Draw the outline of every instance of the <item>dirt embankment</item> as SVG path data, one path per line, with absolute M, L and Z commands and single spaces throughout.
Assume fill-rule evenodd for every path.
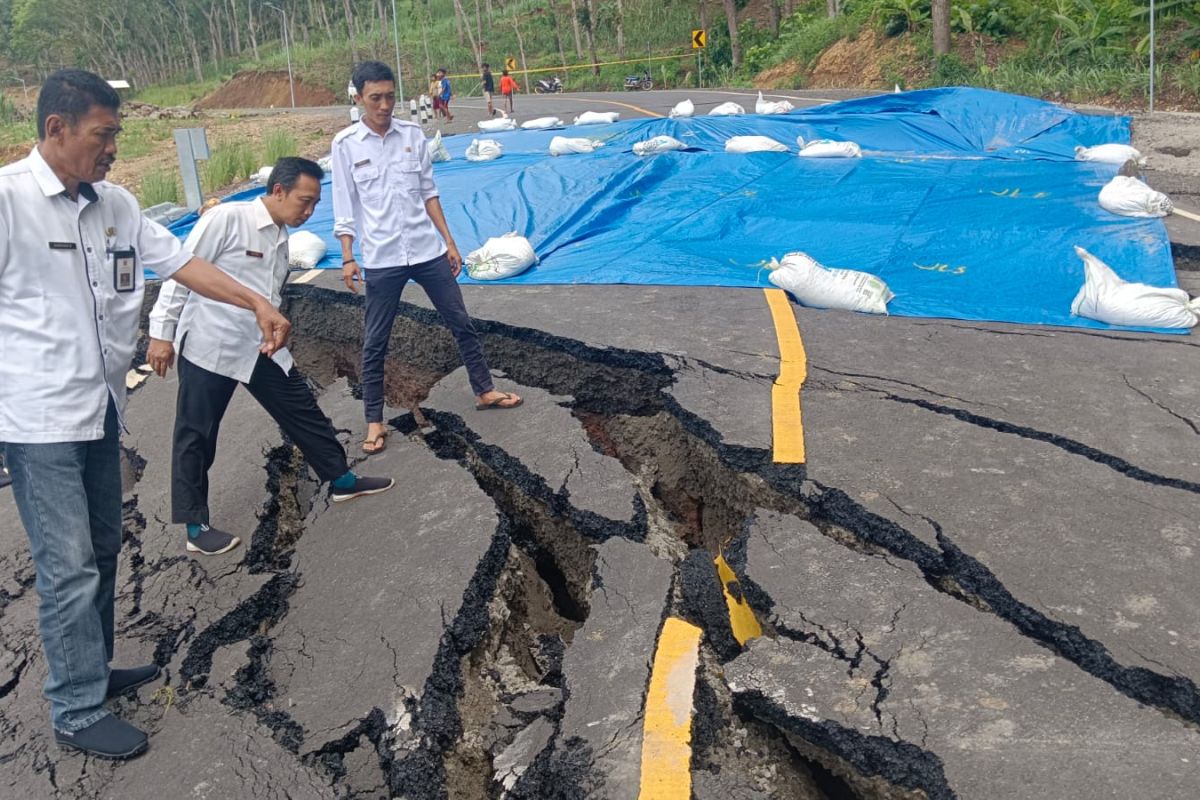
M 197 103 L 199 109 L 271 108 L 291 106 L 291 96 L 287 71 L 245 71 L 237 74 L 229 81 Z M 340 99 L 325 88 L 309 86 L 297 77 L 294 82 L 295 105 L 308 107 L 336 105 Z

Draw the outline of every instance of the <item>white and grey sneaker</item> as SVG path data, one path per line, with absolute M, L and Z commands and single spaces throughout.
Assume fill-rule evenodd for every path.
M 186 548 L 188 552 L 199 553 L 206 555 L 217 555 L 225 553 L 237 547 L 240 543 L 240 539 L 236 536 L 211 527 L 206 524 L 202 524 L 198 535 L 194 537 L 187 535 L 187 543 Z

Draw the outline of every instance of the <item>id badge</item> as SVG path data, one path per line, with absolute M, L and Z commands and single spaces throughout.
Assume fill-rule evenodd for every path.
M 136 254 L 134 249 L 130 249 L 110 252 L 113 265 L 113 279 L 115 292 L 133 292 L 136 285 Z

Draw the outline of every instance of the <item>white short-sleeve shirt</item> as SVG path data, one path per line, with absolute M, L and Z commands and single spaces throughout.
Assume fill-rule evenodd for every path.
M 174 281 L 167 281 L 161 288 L 157 301 L 149 316 L 149 333 L 151 337 L 175 342 L 178 352 L 192 363 L 211 372 L 248 384 L 259 359 L 262 336 L 254 312 L 201 296 Z M 288 229 L 274 222 L 262 198 L 250 201 L 223 203 L 207 211 L 196 224 L 185 243 L 186 248 L 202 259 L 209 261 L 243 285 L 269 299 L 274 308 L 280 307 L 282 287 L 288 276 Z M 274 353 L 273 359 L 287 372 L 293 363 L 286 347 Z
M 446 253 L 447 247 L 428 214 L 424 203 L 439 194 L 433 179 L 432 159 L 421 127 L 407 121 L 393 120 L 390 128 L 382 138 L 361 121 L 335 135 L 332 146 L 334 226 L 335 237 L 347 234 L 359 238 L 363 260 L 360 266 L 365 269 L 405 266 L 430 261 Z
M 134 352 L 144 289 L 144 267 L 167 279 L 193 257 L 172 233 L 143 217 L 133 195 L 111 183 L 81 184 L 78 199 L 72 199 L 36 147 L 27 158 L 0 169 L 0 442 L 47 443 L 101 439 L 109 396 L 123 415 L 126 396 L 125 379 Z M 114 255 L 131 251 L 133 260 L 132 279 L 127 269 L 119 277 Z

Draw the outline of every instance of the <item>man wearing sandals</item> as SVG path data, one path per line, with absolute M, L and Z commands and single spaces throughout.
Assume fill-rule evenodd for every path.
M 362 375 L 362 387 L 367 428 L 363 451 L 371 455 L 385 449 L 387 429 L 383 422 L 384 366 L 388 343 L 403 288 L 412 279 L 421 285 L 456 341 L 480 409 L 507 409 L 521 405 L 521 397 L 496 390 L 477 334 L 467 312 L 456 278 L 461 270 L 462 259 L 446 223 L 432 171 L 432 161 L 422 130 L 416 124 L 392 118 L 395 104 L 395 79 L 391 68 L 381 62 L 369 61 L 358 65 L 352 77 L 363 104 L 362 120 L 337 134 L 332 145 L 335 233 L 342 245 L 344 283 L 357 294 L 356 280 L 367 283 Z M 352 251 L 355 237 L 360 237 L 363 263 L 359 264 Z
M 286 348 L 268 358 L 258 352 L 250 313 L 196 296 L 174 280 L 164 284 L 149 318 L 150 343 L 146 362 L 162 377 L 174 363 L 177 349 L 179 380 L 172 453 L 171 501 L 173 522 L 187 527 L 186 552 L 215 556 L 237 548 L 241 538 L 209 524 L 208 473 L 214 463 L 220 423 L 237 386 L 242 383 L 301 451 L 321 481 L 329 481 L 332 502 L 340 502 L 385 491 L 394 484 L 391 478 L 358 476 L 349 469 L 344 450 L 329 419 L 320 410 L 303 376 L 296 370 Z M 289 156 L 278 160 L 266 181 L 267 195 L 247 202 L 222 203 L 204 214 L 187 239 L 186 248 L 214 263 L 233 278 L 267 298 L 278 308 L 288 272 L 288 226 L 302 226 L 320 200 L 323 169 L 313 161 Z

